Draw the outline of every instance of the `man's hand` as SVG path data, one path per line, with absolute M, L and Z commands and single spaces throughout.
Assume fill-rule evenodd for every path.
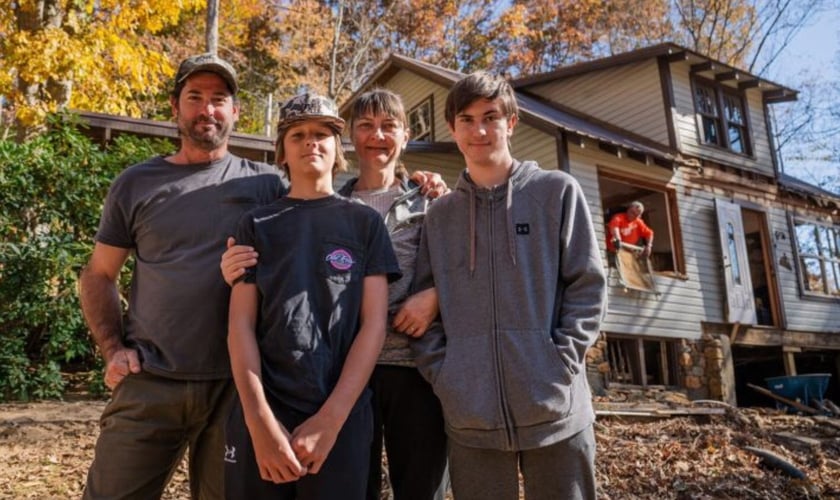
M 227 284 L 232 286 L 236 279 L 243 275 L 248 267 L 255 266 L 257 262 L 258 252 L 255 251 L 253 247 L 241 245 L 235 245 L 235 239 L 228 236 L 227 243 L 227 250 L 223 253 L 220 264 L 220 268 L 224 279 Z
M 439 174 L 434 172 L 424 171 L 416 171 L 410 176 L 411 180 L 420 186 L 421 192 L 433 200 L 450 192 L 450 190 Z
M 140 373 L 141 367 L 138 354 L 136 350 L 130 348 L 122 347 L 115 350 L 107 356 L 105 370 L 104 381 L 107 387 L 112 390 L 116 388 L 129 373 Z
M 436 288 L 432 287 L 417 293 L 409 297 L 394 317 L 393 326 L 396 330 L 401 332 L 411 337 L 418 338 L 424 335 L 432 321 L 436 318 L 439 312 L 438 296 Z
M 617 253 L 621 248 L 621 242 L 620 238 L 614 238 L 612 241 L 613 248 L 614 248 Z
M 255 424 L 249 430 L 261 479 L 278 484 L 295 481 L 307 473 L 306 468 L 302 466 L 291 447 L 291 436 L 282 425 L 271 417 L 267 417 L 266 419 Z
M 641 253 L 643 257 L 648 258 L 651 253 L 652 249 L 651 245 L 645 245 L 645 246 Z

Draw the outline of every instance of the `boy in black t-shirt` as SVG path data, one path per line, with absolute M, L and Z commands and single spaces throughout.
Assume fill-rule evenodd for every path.
M 372 428 L 370 397 L 366 385 L 384 340 L 387 311 L 388 281 L 401 275 L 382 218 L 371 208 L 333 194 L 333 171 L 345 167 L 339 136 L 344 124 L 331 100 L 312 94 L 301 94 L 287 101 L 281 109 L 276 158 L 292 181 L 289 194 L 274 203 L 248 213 L 241 222 L 236 240 L 257 249 L 261 259 L 233 287 L 230 306 L 229 344 L 231 363 L 240 401 L 232 411 L 227 427 L 226 462 L 226 493 L 229 498 L 264 498 L 299 499 L 364 498 Z

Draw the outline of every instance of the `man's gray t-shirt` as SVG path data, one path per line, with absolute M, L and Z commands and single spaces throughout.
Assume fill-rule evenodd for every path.
M 227 154 L 222 160 L 202 164 L 178 165 L 159 157 L 128 168 L 115 180 L 108 193 L 96 238 L 99 243 L 133 250 L 135 261 L 123 342 L 140 350 L 144 370 L 169 378 L 203 380 L 229 377 L 230 371 L 226 341 L 229 288 L 224 282 L 219 269 L 220 258 L 226 247 L 226 239 L 235 233 L 240 217 L 249 210 L 276 200 L 287 189 L 276 167 Z

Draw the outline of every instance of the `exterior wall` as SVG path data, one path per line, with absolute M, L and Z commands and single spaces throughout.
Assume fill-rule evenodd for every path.
M 825 222 L 825 218 L 814 212 L 800 207 L 774 205 L 768 211 L 771 237 L 773 235 L 774 255 L 777 278 L 788 329 L 792 330 L 836 332 L 840 336 L 840 299 L 828 300 L 802 295 L 797 274 L 795 252 L 796 241 L 792 234 L 788 219 L 789 214 L 799 215 L 808 220 Z M 839 220 L 835 215 L 834 224 Z
M 407 71 L 400 71 L 387 82 L 387 87 L 401 96 L 406 113 L 432 95 L 434 121 L 433 130 L 433 142 L 449 142 L 453 140 L 446 123 L 444 116 L 444 109 L 448 89 L 420 77 L 414 73 Z
M 659 74 L 656 59 L 643 61 L 594 72 L 584 74 L 530 87 L 527 90 L 548 100 L 559 103 L 663 144 L 668 144 L 668 132 Z
M 702 144 L 700 134 L 700 120 L 695 111 L 689 64 L 684 62 L 671 64 L 671 77 L 674 93 L 673 119 L 676 130 L 678 147 L 682 153 L 693 156 L 747 169 L 774 177 L 773 156 L 769 139 L 769 130 L 765 118 L 761 92 L 755 89 L 747 90 L 745 96 L 745 103 L 747 107 L 752 155 L 748 156 L 734 153 L 720 147 Z
M 714 261 L 710 263 L 710 272 L 720 274 L 718 267 L 720 252 L 717 242 L 716 222 L 714 216 L 714 198 L 719 198 L 739 204 L 743 207 L 763 211 L 766 215 L 769 234 L 772 240 L 770 252 L 781 297 L 783 313 L 786 318 L 786 329 L 793 330 L 840 333 L 840 301 L 801 296 L 796 267 L 795 248 L 796 243 L 788 218 L 788 214 L 798 214 L 808 219 L 826 221 L 824 212 L 808 209 L 804 203 L 794 204 L 780 200 L 774 187 L 769 184 L 752 186 L 742 178 L 734 174 L 723 174 L 707 168 L 701 175 L 692 171 L 685 182 L 686 192 L 692 192 L 692 198 L 708 199 L 707 210 L 711 212 L 710 238 Z M 688 229 L 683 223 L 684 246 L 692 248 L 686 235 Z M 723 304 L 726 297 L 720 296 L 718 300 Z M 725 320 L 709 318 L 713 323 Z M 718 275 L 717 280 L 723 281 Z
M 598 182 L 597 167 L 614 172 L 660 182 L 677 191 L 678 211 L 686 268 L 684 277 L 669 274 L 657 273 L 655 277 L 660 296 L 623 289 L 613 268 L 608 268 L 608 312 L 602 326 L 603 331 L 621 334 L 635 334 L 666 338 L 698 339 L 702 336 L 701 321 L 723 322 L 724 300 L 722 278 L 719 267 L 720 253 L 717 235 L 713 198 L 687 194 L 681 172 L 676 173 L 660 167 L 649 167 L 635 161 L 619 159 L 587 144 L 584 148 L 572 147 L 570 154 L 572 173 L 584 188 L 592 214 L 596 232 L 601 241 L 605 241 L 605 220 Z M 602 246 L 604 261 L 606 266 L 606 250 Z

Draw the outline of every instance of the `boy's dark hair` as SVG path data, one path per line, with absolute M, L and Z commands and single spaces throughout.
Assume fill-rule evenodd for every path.
M 483 71 L 477 71 L 459 80 L 448 93 L 445 105 L 445 119 L 450 126 L 454 126 L 455 117 L 477 99 L 485 99 L 492 100 L 500 98 L 502 109 L 506 117 L 518 116 L 518 107 L 512 86 L 502 77 Z
M 350 124 L 351 132 L 354 125 L 355 121 L 365 114 L 382 115 L 392 117 L 399 121 L 407 132 L 409 128 L 406 112 L 400 96 L 389 90 L 381 88 L 376 88 L 362 94 L 355 100 L 351 109 Z M 401 179 L 408 180 L 408 173 L 406 168 L 402 162 L 398 160 L 396 167 L 396 175 Z

